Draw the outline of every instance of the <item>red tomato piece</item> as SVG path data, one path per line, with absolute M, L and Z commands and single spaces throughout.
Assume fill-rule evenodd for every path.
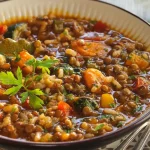
M 106 24 L 101 22 L 102 21 L 98 21 L 94 26 L 94 31 L 98 32 L 102 32 L 106 30 L 107 26 Z
M 64 115 L 68 116 L 72 111 L 72 107 L 68 104 L 66 102 L 60 101 L 58 104 L 58 109 L 62 111 Z
M 29 102 L 29 99 L 27 99 L 22 105 L 23 107 L 27 109 L 31 109 Z
M 5 25 L 0 25 L 0 35 L 4 34 L 7 30 L 7 26 Z

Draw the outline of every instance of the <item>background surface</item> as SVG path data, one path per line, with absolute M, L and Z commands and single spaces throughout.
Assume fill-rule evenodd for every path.
M 129 11 L 130 11 L 135 14 L 146 20 L 150 22 L 150 0 L 100 0 L 103 1 L 108 2 L 114 4 L 123 8 Z

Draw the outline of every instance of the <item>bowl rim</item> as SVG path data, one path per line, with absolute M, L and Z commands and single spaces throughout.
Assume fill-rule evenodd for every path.
M 116 130 L 109 133 L 103 134 L 105 135 L 97 136 L 92 138 L 80 140 L 75 141 L 57 142 L 35 142 L 18 139 L 15 139 L 0 135 L 0 140 L 3 140 L 0 143 L 6 143 L 6 142 L 10 143 L 14 145 L 17 144 L 26 146 L 31 147 L 50 147 L 65 146 L 76 145 L 78 142 L 78 144 L 82 144 L 88 142 L 92 143 L 93 142 L 96 140 L 100 142 L 99 143 L 106 139 L 109 140 L 113 141 L 114 136 L 116 138 L 117 138 L 121 137 L 126 134 L 133 130 L 145 122 L 149 119 L 150 119 L 150 108 L 147 108 L 148 111 L 144 114 L 142 114 L 136 119 L 129 124 L 121 128 Z M 87 1 L 92 1 L 109 5 L 127 13 L 140 20 L 145 24 L 149 26 L 150 28 L 150 24 L 145 20 L 131 12 L 119 6 L 115 5 L 114 4 L 99 0 L 89 0 Z M 0 3 L 9 1 L 11 0 L 7 0 L 5 1 L 0 1 Z M 100 141 L 101 139 L 102 141 Z

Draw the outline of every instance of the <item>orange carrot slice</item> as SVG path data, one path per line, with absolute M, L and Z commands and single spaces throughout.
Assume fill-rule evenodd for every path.
M 96 42 L 84 41 L 84 44 L 82 44 L 78 41 L 80 40 L 76 40 L 72 42 L 71 45 L 73 49 L 77 51 L 80 55 L 85 56 L 97 56 L 95 55 L 102 56 L 106 56 L 107 54 L 106 49 L 108 49 L 108 45 L 107 47 L 104 43 L 100 42 Z

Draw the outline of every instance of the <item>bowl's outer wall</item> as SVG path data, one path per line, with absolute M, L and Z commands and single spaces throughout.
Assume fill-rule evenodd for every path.
M 89 18 L 95 20 L 100 20 L 103 22 L 108 24 L 111 28 L 116 30 L 133 39 L 141 42 L 147 46 L 150 51 L 150 33 L 150 28 L 148 24 L 144 23 L 143 22 L 143 21 L 132 15 L 127 12 L 113 6 L 106 4 L 102 2 L 98 2 L 90 0 L 37 0 L 12 0 L 2 3 L 0 6 L 0 21 L 1 23 L 10 20 L 12 21 L 12 18 L 16 18 L 17 16 L 17 20 L 18 20 L 23 17 L 25 18 L 35 16 L 44 15 L 49 13 L 50 12 L 57 15 L 66 16 L 71 16 L 85 18 Z
M 137 17 L 121 9 L 105 3 L 101 2 L 86 0 L 29 0 L 13 0 L 8 2 L 0 3 L 0 23 L 9 23 L 17 21 L 35 16 L 41 16 L 49 13 L 54 14 L 60 16 L 70 16 L 83 18 L 95 20 L 100 20 L 105 23 L 112 28 L 122 33 L 130 38 L 141 42 L 147 46 L 147 50 L 150 50 L 150 25 Z M 10 143 L 16 145 L 20 145 L 46 147 L 51 147 L 51 149 L 56 149 L 65 147 L 65 150 L 70 149 L 68 148 L 72 147 L 72 149 L 87 147 L 85 148 L 96 147 L 104 145 L 111 142 L 132 131 L 138 126 L 147 120 L 150 116 L 150 112 L 146 112 L 143 116 L 138 119 L 137 121 L 126 127 L 108 135 L 97 137 L 87 140 L 74 142 L 70 142 L 46 144 L 20 141 L 1 136 L 0 137 L 0 141 Z

